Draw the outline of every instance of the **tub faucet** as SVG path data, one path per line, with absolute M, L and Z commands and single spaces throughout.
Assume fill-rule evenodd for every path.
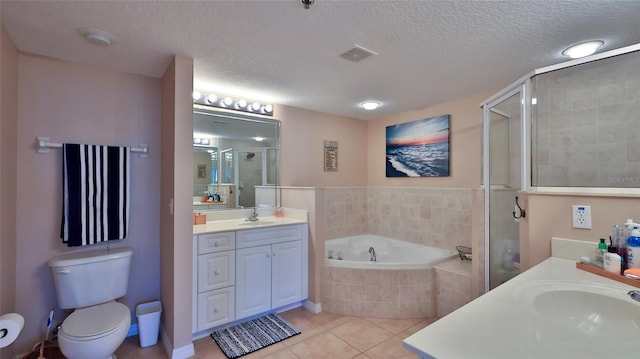
M 640 291 L 638 290 L 631 290 L 633 291 L 629 291 L 628 294 L 630 297 L 636 301 L 640 302 Z
M 256 208 L 254 207 L 251 214 L 249 216 L 245 221 L 251 221 L 253 222 L 258 221 L 258 213 L 256 212 Z
M 370 257 L 370 261 L 373 262 L 377 261 L 376 255 L 375 251 L 373 247 L 370 247 L 368 251 L 369 251 Z

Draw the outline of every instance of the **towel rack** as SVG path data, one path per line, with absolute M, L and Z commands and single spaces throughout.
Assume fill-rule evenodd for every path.
M 59 143 L 49 142 L 51 138 L 47 137 L 36 137 L 36 149 L 37 153 L 49 153 L 51 148 L 62 148 L 63 144 Z M 132 152 L 136 152 L 140 153 L 140 158 L 148 158 L 148 144 L 140 144 L 139 147 L 131 147 L 130 150 Z

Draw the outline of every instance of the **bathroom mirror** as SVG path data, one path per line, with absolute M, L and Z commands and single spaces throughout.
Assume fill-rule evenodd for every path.
M 276 189 L 279 184 L 279 136 L 280 122 L 272 119 L 212 109 L 201 105 L 194 105 L 193 115 L 194 161 L 194 205 L 201 203 L 206 195 L 219 195 L 220 201 L 215 201 L 216 207 L 206 209 L 220 209 L 263 206 L 279 206 L 278 192 Z

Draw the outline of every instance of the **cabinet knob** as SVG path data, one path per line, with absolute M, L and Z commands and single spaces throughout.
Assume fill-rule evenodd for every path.
M 268 259 L 271 255 L 270 254 L 270 253 L 267 252 L 266 255 Z
M 214 308 L 213 312 L 216 313 L 218 313 L 218 309 L 216 308 Z
M 214 275 L 218 275 L 219 274 L 218 270 L 214 270 Z
M 216 247 L 218 246 L 218 242 L 217 241 L 213 243 L 213 246 Z
M 276 255 L 275 251 L 274 253 L 273 251 L 272 256 L 275 257 Z

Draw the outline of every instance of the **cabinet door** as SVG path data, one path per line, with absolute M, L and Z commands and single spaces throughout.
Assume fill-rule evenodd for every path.
M 232 250 L 226 252 L 222 252 L 198 256 L 198 278 L 197 289 L 199 293 L 234 285 L 235 275 L 235 254 Z
M 302 300 L 302 241 L 293 241 L 272 245 L 272 308 L 276 308 Z
M 234 321 L 234 303 L 235 305 L 234 290 L 233 286 L 221 289 L 198 294 L 198 304 L 197 327 L 197 331 L 203 330 L 227 323 Z
M 237 249 L 236 252 L 236 320 L 267 311 L 271 309 L 271 245 Z

